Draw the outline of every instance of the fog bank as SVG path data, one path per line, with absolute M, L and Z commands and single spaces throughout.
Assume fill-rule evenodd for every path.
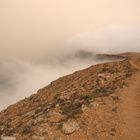
M 72 36 L 73 37 L 68 38 L 60 43 L 58 41 L 58 45 L 37 47 L 35 50 L 33 45 L 29 47 L 30 52 L 26 47 L 27 55 L 19 49 L 12 50 L 14 55 L 6 54 L 6 52 L 0 52 L 1 57 L 0 62 L 1 69 L 0 70 L 0 110 L 15 102 L 36 92 L 40 88 L 50 83 L 51 81 L 56 79 L 67 74 L 69 74 L 77 70 L 79 70 L 95 64 L 105 62 L 110 60 L 105 60 L 101 61 L 97 59 L 95 55 L 98 53 L 111 53 L 134 52 L 140 52 L 140 26 L 136 25 L 131 26 L 109 26 L 93 32 L 80 33 Z

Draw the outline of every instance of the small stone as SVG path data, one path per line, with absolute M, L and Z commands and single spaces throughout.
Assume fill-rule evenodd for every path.
M 48 129 L 44 128 L 39 128 L 38 131 L 39 137 L 40 135 L 43 139 L 43 137 L 48 135 Z
M 115 134 L 111 132 L 110 133 L 111 136 L 115 136 Z
M 83 112 L 84 111 L 88 108 L 85 104 L 84 104 L 83 103 L 81 108 Z
M 11 136 L 1 136 L 1 140 L 16 140 L 16 138 Z
M 117 112 L 117 107 L 115 107 L 113 108 L 112 109 L 113 112 Z
M 38 123 L 47 122 L 47 116 L 43 114 L 39 116 L 34 120 L 34 124 L 36 125 Z
M 64 117 L 61 113 L 56 112 L 52 112 L 48 117 L 48 121 L 52 123 L 57 123 L 61 121 Z
M 119 100 L 119 97 L 117 96 L 111 96 L 113 100 Z
M 59 99 L 62 100 L 69 100 L 70 99 L 69 94 L 67 94 L 59 96 Z
M 98 109 L 99 105 L 97 102 L 93 102 L 90 104 L 94 109 Z
M 34 134 L 31 138 L 31 140 L 45 140 L 45 138 L 40 136 L 36 136 Z
M 3 131 L 4 130 L 4 126 L 0 126 L 0 131 Z
M 60 107 L 60 105 L 58 104 L 56 104 L 56 107 Z
M 113 132 L 116 132 L 116 129 L 115 128 L 111 128 L 112 133 Z
M 68 120 L 68 121 L 63 123 L 62 128 L 63 133 L 69 135 L 67 134 L 71 134 L 78 130 L 80 128 L 78 123 L 74 120 Z
M 35 115 L 35 110 L 32 110 L 28 112 L 24 114 L 23 113 L 23 117 L 30 117 Z
M 38 107 L 35 111 L 35 114 L 37 114 L 41 112 L 42 111 L 42 107 Z
M 115 136 L 116 130 L 115 128 L 111 128 L 110 132 L 111 130 L 110 134 L 111 136 Z

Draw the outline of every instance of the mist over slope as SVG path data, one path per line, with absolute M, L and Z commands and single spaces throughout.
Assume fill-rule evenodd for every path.
M 84 51 L 79 51 L 78 53 L 61 56 L 56 59 L 46 60 L 48 59 L 39 59 L 31 61 L 32 60 L 26 61 L 20 60 L 16 60 L 14 59 L 10 61 L 4 61 L 0 62 L 1 66 L 0 75 L 0 95 L 1 97 L 0 108 L 6 107 L 6 106 L 11 104 L 18 100 L 28 96 L 32 93 L 36 92 L 41 87 L 45 86 L 55 79 L 67 74 L 71 73 L 77 70 L 88 67 L 90 65 L 101 63 L 100 59 L 96 61 L 95 56 L 93 53 Z
M 1 52 L 1 56 L 0 65 L 1 66 L 0 73 L 0 110 L 7 106 L 23 98 L 28 96 L 33 93 L 40 88 L 48 84 L 57 78 L 62 76 L 73 72 L 77 70 L 82 69 L 95 64 L 104 62 L 110 60 L 100 60 L 96 58 L 96 53 L 119 53 L 131 51 L 140 51 L 140 30 L 139 26 L 123 27 L 116 26 L 113 26 L 97 31 L 93 33 L 81 33 L 70 38 L 66 42 L 62 44 L 51 48 L 45 47 L 39 47 L 34 50 L 34 46 L 30 46 L 30 50 L 25 52 L 23 48 L 16 50 L 10 54 L 5 52 Z
M 0 112 L 0 131 L 1 139 L 13 139 L 24 140 L 30 139 L 34 140 L 51 139 L 58 139 L 66 140 L 67 138 L 71 140 L 83 139 L 87 140 L 95 138 L 95 140 L 99 139 L 108 140 L 110 139 L 115 140 L 128 140 L 130 136 L 130 140 L 139 138 L 139 116 L 139 98 L 140 66 L 140 53 L 124 53 L 126 54 L 116 55 L 125 58 L 121 61 L 118 61 L 95 65 L 87 68 L 62 77 L 52 82 L 48 85 L 38 90 L 37 94 L 33 94 L 29 97 L 14 104 L 10 106 L 6 109 Z M 100 55 L 105 57 L 110 55 Z M 133 135 L 131 133 L 133 129 Z M 125 98 L 122 96 L 126 96 Z

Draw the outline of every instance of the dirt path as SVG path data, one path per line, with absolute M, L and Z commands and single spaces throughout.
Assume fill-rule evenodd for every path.
M 140 65 L 139 58 L 136 63 L 135 62 L 131 62 L 138 68 L 139 68 L 138 72 L 132 78 L 130 82 L 129 87 L 121 91 L 124 93 L 121 93 L 121 105 L 120 110 L 121 108 L 120 118 L 121 120 L 120 129 L 124 135 L 124 137 L 120 139 L 125 140 L 140 140 Z

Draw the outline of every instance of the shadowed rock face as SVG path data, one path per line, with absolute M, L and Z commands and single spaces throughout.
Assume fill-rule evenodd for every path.
M 68 134 L 71 140 L 76 139 L 84 138 L 86 140 L 90 137 L 90 138 L 95 137 L 102 139 L 109 139 L 115 136 L 116 131 L 114 119 L 117 117 L 117 109 L 116 104 L 121 99 L 117 96 L 111 96 L 122 89 L 127 87 L 128 82 L 127 81 L 138 71 L 132 62 L 133 57 L 131 56 L 125 55 L 98 55 L 99 58 L 106 57 L 113 57 L 113 59 L 118 59 L 123 58 L 123 60 L 101 64 L 95 65 L 83 70 L 78 71 L 74 73 L 60 78 L 52 82 L 47 86 L 41 89 L 35 94 L 15 104 L 10 106 L 5 110 L 0 113 L 0 136 L 9 136 L 14 137 L 20 140 L 25 139 L 32 139 L 41 140 L 61 138 L 60 139 L 65 140 Z M 79 57 L 85 58 L 93 55 L 87 52 L 87 53 L 80 52 Z
M 116 60 L 120 60 L 124 59 L 124 56 L 119 55 L 115 55 L 114 53 L 114 55 L 110 54 L 97 54 L 93 52 L 85 50 L 79 50 L 77 51 L 73 54 L 70 53 L 68 56 L 68 58 L 70 58 L 74 60 L 77 59 L 83 60 L 83 61 L 87 60 L 102 61 L 109 61 Z
M 111 60 L 109 61 L 113 60 L 111 61 L 115 60 L 113 61 L 121 60 L 125 59 L 125 57 L 120 55 L 117 55 L 113 54 L 115 55 L 107 54 L 97 54 L 96 57 L 96 59 L 103 61 L 101 60 Z
M 95 53 L 88 51 L 82 50 L 80 50 L 75 53 L 75 57 L 79 58 L 80 59 L 88 59 L 93 58 L 91 59 L 95 58 Z

